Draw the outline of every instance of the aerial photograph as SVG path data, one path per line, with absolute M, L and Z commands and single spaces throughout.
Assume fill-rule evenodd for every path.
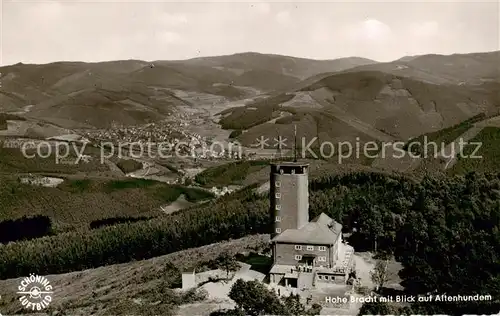
M 463 0 L 342 0 L 300 1 L 268 0 L 0 0 L 0 316 L 94 316 L 425 315 L 500 315 L 500 1 Z

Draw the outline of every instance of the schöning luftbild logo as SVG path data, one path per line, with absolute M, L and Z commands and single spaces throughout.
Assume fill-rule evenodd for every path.
M 21 282 L 17 294 L 23 295 L 19 299 L 23 307 L 27 309 L 35 310 L 39 311 L 49 306 L 52 300 L 51 294 L 53 293 L 52 288 L 49 281 L 43 276 L 31 274 L 29 277 L 25 277 Z

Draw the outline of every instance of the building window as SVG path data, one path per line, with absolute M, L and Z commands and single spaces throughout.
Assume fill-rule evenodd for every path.
M 314 246 L 307 246 L 307 250 L 309 251 L 313 251 L 314 250 Z
M 322 275 L 318 275 L 318 279 L 321 280 L 322 280 Z
M 299 261 L 300 260 L 302 259 L 302 256 L 300 255 L 295 255 L 295 260 Z
M 277 199 L 281 198 L 281 193 L 276 193 L 275 196 Z
M 280 204 L 276 204 L 276 208 L 275 206 L 276 210 L 281 210 L 281 205 Z
M 302 246 L 300 245 L 295 245 L 295 250 L 302 250 Z
M 280 216 L 276 216 L 275 221 L 277 222 L 281 222 L 281 217 Z
M 318 261 L 323 262 L 327 261 L 326 260 L 326 257 L 322 256 L 320 256 L 319 258 L 318 256 Z
M 335 277 L 334 276 L 330 276 L 330 281 L 334 281 L 335 279 Z
M 281 182 L 280 181 L 276 181 L 275 184 L 276 187 L 280 187 L 281 186 Z
M 276 228 L 276 233 L 281 233 L 281 228 Z
M 319 246 L 319 251 L 326 251 L 326 247 L 324 246 Z

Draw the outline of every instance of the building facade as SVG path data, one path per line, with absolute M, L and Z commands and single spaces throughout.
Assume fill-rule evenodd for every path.
M 271 237 L 271 246 L 273 257 L 273 265 L 270 271 L 270 283 L 304 289 L 325 286 L 332 283 L 341 284 L 346 282 L 350 274 L 354 269 L 353 253 L 354 249 L 343 242 L 342 237 L 342 226 L 323 213 L 309 222 L 308 185 L 308 164 L 294 163 L 287 162 L 280 164 L 271 164 L 270 189 L 270 213 L 272 226 Z
M 309 219 L 308 213 L 302 210 L 308 210 L 309 206 L 308 185 L 308 171 L 309 165 L 293 162 L 288 162 L 279 164 L 271 163 L 270 184 L 270 212 L 272 227 L 271 235 L 273 237 L 288 229 L 295 229 L 301 227 L 307 223 Z

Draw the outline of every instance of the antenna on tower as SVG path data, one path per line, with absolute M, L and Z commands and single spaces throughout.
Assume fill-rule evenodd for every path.
M 281 161 L 282 157 L 282 140 L 281 136 L 278 131 L 278 136 L 277 141 L 278 139 L 278 145 L 277 150 L 278 156 Z
M 297 162 L 297 127 L 298 126 L 294 125 L 294 162 Z

